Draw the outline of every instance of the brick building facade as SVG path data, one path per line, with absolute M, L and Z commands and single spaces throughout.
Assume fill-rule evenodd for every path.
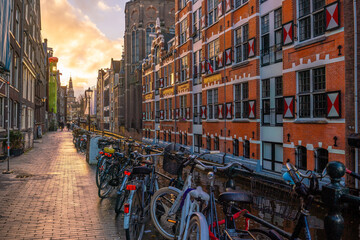
M 175 37 L 167 40 L 165 33 L 157 29 L 157 35 L 152 45 L 152 54 L 143 64 L 143 98 L 144 140 L 163 143 L 176 142 L 188 147 L 195 152 L 199 152 L 203 149 L 218 150 L 227 155 L 224 159 L 222 154 L 210 157 L 218 161 L 240 160 L 259 170 L 272 174 L 280 173 L 286 161 L 291 161 L 301 169 L 314 169 L 320 172 L 328 161 L 340 161 L 348 164 L 352 161 L 347 155 L 347 132 L 349 128 L 346 123 L 348 104 L 345 98 L 347 80 L 345 67 L 352 68 L 346 63 L 345 56 L 349 50 L 346 43 L 346 22 L 344 18 L 344 9 L 345 5 L 343 1 L 323 0 L 318 1 L 266 0 L 261 1 L 251 0 L 180 0 L 175 2 Z M 172 65 L 171 73 L 164 65 Z
M 123 109 L 125 109 L 125 123 L 122 134 L 126 135 L 131 133 L 133 137 L 141 136 L 142 122 L 141 100 L 142 98 L 142 83 L 141 85 L 142 74 L 141 67 L 142 59 L 145 59 L 149 55 L 153 38 L 152 35 L 155 30 L 155 22 L 158 17 L 160 20 L 160 25 L 163 30 L 170 31 L 174 26 L 174 19 L 175 9 L 173 0 L 133 0 L 126 3 L 125 10 L 125 34 L 124 38 L 125 42 L 124 46 L 125 66 L 125 100 Z

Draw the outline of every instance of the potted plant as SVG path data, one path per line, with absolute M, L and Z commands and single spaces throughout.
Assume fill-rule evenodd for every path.
M 20 156 L 23 152 L 23 136 L 21 132 L 19 131 L 10 131 L 10 155 L 13 156 Z M 4 152 L 6 152 L 7 144 L 7 139 L 3 140 L 3 144 Z

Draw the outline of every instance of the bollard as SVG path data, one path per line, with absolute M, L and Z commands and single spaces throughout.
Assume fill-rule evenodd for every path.
M 341 179 L 345 174 L 346 169 L 343 163 L 335 161 L 329 163 L 326 168 L 327 168 L 327 174 L 329 175 L 331 182 L 322 188 L 322 200 L 325 204 L 328 209 L 328 213 L 324 220 L 325 232 L 328 240 L 340 240 L 343 233 L 344 227 L 344 220 L 341 214 L 341 201 L 342 196 L 349 193 L 349 188 L 343 187 L 340 183 Z

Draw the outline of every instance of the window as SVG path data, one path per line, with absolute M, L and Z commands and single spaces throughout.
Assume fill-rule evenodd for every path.
M 248 2 L 248 0 L 235 0 L 235 8 L 237 8 Z
M 281 75 L 280 77 L 275 77 L 275 106 L 276 120 L 276 124 L 282 124 L 283 122 L 283 111 L 284 107 L 283 102 L 283 83 Z
M 296 166 L 298 169 L 307 170 L 307 151 L 306 147 L 302 146 L 297 146 L 296 151 L 295 149 L 296 159 Z
M 155 104 L 155 109 L 156 113 L 155 120 L 156 123 L 159 123 L 160 117 L 160 101 L 156 101 Z
M 186 80 L 187 79 L 188 63 L 188 59 L 186 55 L 185 57 L 181 58 L 180 61 L 180 81 L 182 82 Z
M 171 142 L 171 131 L 169 131 L 168 134 L 168 141 Z
M 200 152 L 202 145 L 202 135 L 200 134 L 194 134 L 194 152 L 196 153 L 200 153 Z
M 165 130 L 163 133 L 163 141 L 166 142 L 166 138 L 167 134 Z
M 151 34 L 155 33 L 155 28 L 154 24 L 151 23 L 146 29 L 146 56 L 150 54 L 151 52 L 152 41 L 154 40 L 154 37 L 151 36 Z
M 208 60 L 210 63 L 214 71 L 216 68 L 216 59 L 220 52 L 219 39 L 216 39 L 208 44 Z
M 181 96 L 180 97 L 180 117 L 184 119 L 186 118 L 186 102 L 187 102 L 186 100 L 187 96 L 185 95 Z
M 200 23 L 202 16 L 202 11 L 201 6 L 200 8 L 196 10 L 193 14 L 193 36 L 194 42 L 200 40 L 201 36 L 201 27 Z
M 160 61 L 159 62 L 160 58 L 160 49 L 157 45 L 154 50 L 154 64 L 157 65 L 158 65 Z
M 179 144 L 180 144 L 184 143 L 182 141 L 182 133 L 180 131 L 179 136 Z
M 218 21 L 218 14 L 217 16 L 218 11 L 217 11 L 219 0 L 208 0 L 208 24 L 209 26 L 213 24 L 217 21 Z
M 139 32 L 135 27 L 132 31 L 132 46 L 131 44 L 132 63 L 134 64 L 139 62 Z
M 187 139 L 187 133 L 185 133 L 184 136 L 184 145 L 187 145 L 188 144 Z
M 187 39 L 187 28 L 188 30 L 187 22 L 187 18 L 186 18 L 181 22 L 180 23 L 180 42 L 179 44 L 181 45 L 185 43 Z
M 219 150 L 219 137 L 214 137 L 214 150 Z
M 19 43 L 20 41 L 20 13 L 17 7 L 16 8 L 15 23 L 15 28 L 14 30 L 15 38 Z
M 202 50 L 199 50 L 193 54 L 194 63 L 193 64 L 193 84 L 196 85 L 201 83 L 201 69 L 200 62 L 202 58 Z
M 211 138 L 212 137 L 208 136 L 206 138 L 206 148 L 207 150 L 211 150 Z
M 327 150 L 322 148 L 317 148 L 314 153 L 315 157 L 315 171 L 319 173 L 321 173 L 325 168 L 328 163 L 328 152 Z
M 324 8 L 325 4 L 325 0 L 298 0 L 298 5 L 299 12 L 298 10 L 299 33 L 299 37 L 300 41 L 302 41 L 325 34 L 325 13 Z
M 166 98 L 164 101 L 164 119 L 167 120 L 168 118 L 168 113 L 167 115 L 168 111 L 167 112 L 168 109 L 168 104 L 167 106 L 168 101 Z
M 250 144 L 249 140 L 244 140 L 243 147 L 244 145 L 243 150 L 243 157 L 246 158 L 250 158 Z
M 267 98 L 270 97 L 270 79 L 266 79 L 262 81 L 262 96 L 263 98 Z
M 235 85 L 234 86 L 234 100 L 235 114 L 235 118 L 248 118 L 248 82 L 247 82 Z
M 235 62 L 238 63 L 239 63 L 248 59 L 248 24 L 247 24 L 243 26 L 235 30 L 234 29 L 234 33 L 235 53 Z
M 271 171 L 280 172 L 281 172 L 283 164 L 283 145 L 278 143 L 264 142 L 262 148 L 263 146 L 262 153 L 263 165 L 263 169 Z
M 235 156 L 239 156 L 239 141 L 238 139 L 234 139 L 233 142 L 233 155 Z
M 201 124 L 201 117 L 200 110 L 202 103 L 202 93 L 198 93 L 193 95 L 194 99 L 193 100 L 193 112 L 194 124 Z
M 166 65 L 163 69 L 163 74 L 164 72 L 163 77 L 164 75 L 164 82 L 163 80 L 164 84 L 164 87 L 167 87 L 168 85 L 168 76 L 167 71 L 167 67 Z
M 160 93 L 159 92 L 158 90 L 160 86 L 160 82 L 159 73 L 158 71 L 156 72 L 155 73 L 155 86 L 156 94 Z
M 172 119 L 172 109 L 173 111 L 172 106 L 172 99 L 170 99 L 172 98 L 168 99 L 168 119 Z
M 315 69 L 298 72 L 298 89 L 299 111 L 299 118 L 321 118 L 326 116 L 326 99 L 325 90 L 326 84 L 325 67 Z
M 179 9 L 181 9 L 185 7 L 187 2 L 187 0 L 179 0 Z
M 217 102 L 218 104 L 218 89 L 207 90 L 207 103 L 208 119 L 216 119 L 218 115 Z

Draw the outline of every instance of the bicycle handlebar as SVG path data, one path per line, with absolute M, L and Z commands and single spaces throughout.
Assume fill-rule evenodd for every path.
M 254 171 L 250 169 L 242 164 L 237 162 L 233 162 L 229 163 L 226 165 L 222 167 L 212 166 L 208 166 L 198 160 L 195 160 L 196 164 L 197 167 L 203 170 L 214 170 L 212 169 L 216 168 L 216 170 L 224 171 L 231 168 L 232 167 L 237 167 L 237 166 L 246 170 L 249 172 L 253 173 Z
M 351 176 L 359 180 L 360 180 L 360 174 L 358 174 L 354 172 L 350 171 L 352 170 L 346 169 L 346 173 Z

